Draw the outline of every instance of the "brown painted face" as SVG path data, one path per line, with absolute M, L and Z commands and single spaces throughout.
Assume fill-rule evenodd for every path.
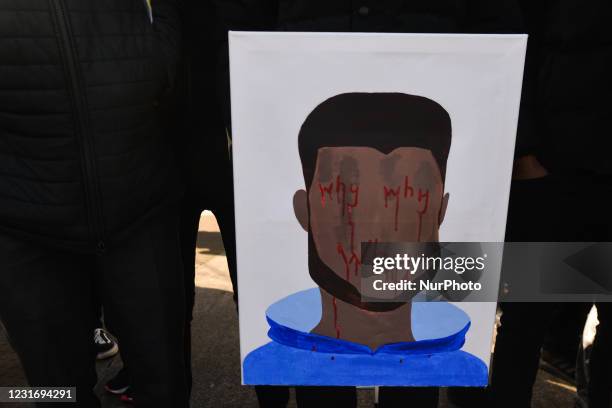
M 386 154 L 369 147 L 325 147 L 319 149 L 312 183 L 307 193 L 302 190 L 297 192 L 294 201 L 298 218 L 310 235 L 317 254 L 311 252 L 309 256 L 317 256 L 320 262 L 337 276 L 327 280 L 336 281 L 336 285 L 326 285 L 324 273 L 311 274 L 318 284 L 327 290 L 332 286 L 338 291 L 347 284 L 360 291 L 359 272 L 362 242 L 434 242 L 439 240 L 438 230 L 446 208 L 448 195 L 444 196 L 444 186 L 439 166 L 429 150 L 411 147 L 400 147 Z M 343 298 L 343 293 L 329 292 L 333 295 Z M 344 280 L 344 284 L 338 285 L 338 278 Z

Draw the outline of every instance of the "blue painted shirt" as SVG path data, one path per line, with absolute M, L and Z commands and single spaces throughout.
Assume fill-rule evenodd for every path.
M 324 385 L 349 386 L 486 386 L 488 382 L 488 369 L 484 362 L 477 357 L 461 350 L 471 323 L 467 314 L 455 306 L 444 302 L 414 302 L 412 306 L 412 330 L 415 341 L 386 344 L 373 351 L 365 345 L 315 334 L 310 332 L 321 320 L 321 301 L 319 288 L 312 288 L 289 296 L 271 305 L 265 313 L 270 327 L 268 334 L 272 341 L 248 354 L 243 363 L 243 380 L 246 385 Z

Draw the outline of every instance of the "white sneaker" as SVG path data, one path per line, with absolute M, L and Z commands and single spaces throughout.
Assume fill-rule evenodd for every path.
M 105 329 L 101 328 L 96 328 L 94 331 L 94 341 L 97 352 L 97 359 L 100 360 L 106 359 L 114 356 L 118 353 L 119 349 L 117 344 L 108 334 Z

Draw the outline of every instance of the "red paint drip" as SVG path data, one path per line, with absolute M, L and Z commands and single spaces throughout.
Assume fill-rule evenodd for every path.
M 341 243 L 337 243 L 337 251 L 340 255 L 341 256 L 344 263 L 345 269 L 346 280 L 350 282 L 349 267 L 349 260 L 347 256 Z
M 355 227 L 354 223 L 352 219 L 352 207 L 348 206 L 350 207 L 347 207 L 348 213 L 348 218 L 347 222 L 349 226 L 350 230 L 350 239 L 349 237 L 350 248 L 351 252 L 354 252 L 354 243 Z
M 355 227 L 352 216 L 353 214 L 353 209 L 357 207 L 359 203 L 359 186 L 352 184 L 350 188 L 351 193 L 353 197 L 353 203 L 347 204 L 348 219 L 348 223 L 351 228 L 350 235 L 350 249 L 354 254 L 354 243 Z
M 339 174 L 336 179 L 336 187 L 337 203 L 341 204 L 342 210 L 342 216 L 344 216 L 345 212 L 346 190 L 346 186 L 341 180 Z M 341 196 L 340 194 L 340 189 L 342 192 Z
M 349 235 L 350 259 L 341 243 L 337 243 L 337 252 L 341 255 L 345 268 L 345 276 L 347 281 L 350 282 L 350 265 L 354 263 L 354 273 L 356 277 L 358 274 L 361 261 L 355 250 L 355 225 L 353 219 L 353 209 L 357 207 L 359 203 L 359 186 L 351 183 L 350 190 L 353 199 L 352 203 L 346 203 L 347 223 L 350 229 Z M 345 207 L 344 203 L 345 197 L 343 196 L 342 200 L 343 214 L 344 214 Z M 346 189 L 343 186 L 343 191 Z
M 389 204 L 389 199 L 393 198 L 395 199 L 394 218 L 394 227 L 395 231 L 398 231 L 399 208 L 400 194 L 402 187 L 403 186 L 399 185 L 395 188 L 392 188 L 388 186 L 384 186 L 384 190 L 385 208 L 388 208 Z M 428 210 L 429 206 L 430 194 L 429 190 L 425 190 L 419 189 L 417 199 L 418 203 L 424 202 L 423 208 L 416 211 L 419 215 L 418 235 L 420 240 L 420 231 L 421 227 L 422 215 Z M 407 175 L 404 179 L 403 192 L 403 199 L 409 199 L 413 198 L 415 193 L 414 188 L 410 183 L 409 177 Z
M 425 192 L 424 192 L 420 189 L 419 188 L 418 201 L 420 204 L 423 199 L 425 199 L 425 202 L 423 207 L 420 211 L 419 209 L 419 214 L 424 214 L 428 209 L 429 208 L 430 194 L 429 190 L 425 190 Z
M 430 194 L 428 189 L 424 192 L 419 188 L 418 198 L 418 202 L 425 201 L 423 208 L 419 210 L 417 210 L 419 218 L 418 224 L 417 237 L 417 242 L 421 242 L 422 226 L 422 220 L 423 216 L 429 208 L 429 204 Z
M 326 197 L 326 193 L 329 195 L 330 199 L 333 199 L 332 193 L 333 187 L 333 182 L 331 182 L 327 187 L 319 183 L 319 188 L 321 195 L 321 201 L 322 207 L 325 207 Z
M 360 258 L 355 251 L 351 251 L 351 256 L 349 257 L 346 252 L 342 244 L 338 242 L 337 247 L 337 251 L 340 255 L 343 261 L 345 268 L 345 272 L 346 280 L 350 282 L 350 265 L 353 264 L 354 266 L 354 272 L 355 276 L 357 276 L 361 262 Z
M 395 197 L 395 203 L 394 226 L 394 230 L 398 232 L 398 221 L 399 207 L 399 203 L 400 185 L 395 189 L 389 188 L 388 186 L 384 186 L 385 208 L 388 208 L 388 202 L 390 197 Z
M 410 185 L 409 178 L 410 177 L 406 176 L 404 182 L 404 198 L 408 198 L 408 194 L 411 197 L 413 197 L 414 193 L 414 188 Z
M 333 297 L 332 300 L 334 315 L 334 326 L 336 333 L 336 338 L 339 339 L 340 337 L 340 327 L 338 323 L 338 313 L 337 302 L 336 297 Z
M 354 262 L 354 275 L 358 277 L 359 269 L 361 262 L 359 258 L 355 252 L 353 252 L 350 261 L 351 263 Z

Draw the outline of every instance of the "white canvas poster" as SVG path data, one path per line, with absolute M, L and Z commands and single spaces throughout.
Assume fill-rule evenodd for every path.
M 231 84 L 241 352 L 244 383 L 277 385 L 486 386 L 496 306 L 494 302 L 372 302 L 365 299 L 360 275 L 362 243 L 503 242 L 525 53 L 526 35 L 473 35 L 266 33 L 231 32 L 230 37 Z M 491 254 L 487 271 L 499 271 L 499 255 Z

